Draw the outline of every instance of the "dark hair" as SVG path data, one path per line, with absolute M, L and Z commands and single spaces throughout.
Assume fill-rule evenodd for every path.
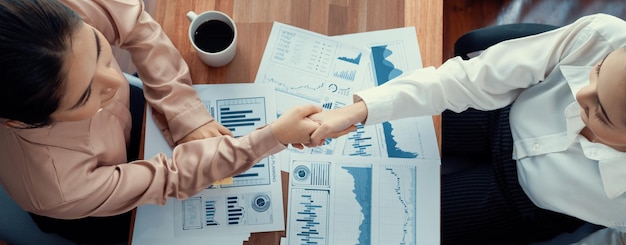
M 36 128 L 52 124 L 50 116 L 59 107 L 65 77 L 64 64 L 67 55 L 71 49 L 71 38 L 73 33 L 79 29 L 82 19 L 75 12 L 56 0 L 0 0 L 0 118 L 7 120 L 16 120 Z

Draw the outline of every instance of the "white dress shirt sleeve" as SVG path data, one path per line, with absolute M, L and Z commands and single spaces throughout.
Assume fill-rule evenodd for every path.
M 374 124 L 395 119 L 416 116 L 436 115 L 447 109 L 458 112 L 471 108 L 483 110 L 490 110 L 500 108 L 512 103 L 523 90 L 542 81 L 548 73 L 553 71 L 556 65 L 564 59 L 573 60 L 581 58 L 583 54 L 568 52 L 571 47 L 575 45 L 574 41 L 584 28 L 593 20 L 594 16 L 582 18 L 575 23 L 552 31 L 533 36 L 505 41 L 490 47 L 477 57 L 467 61 L 457 57 L 448 60 L 437 69 L 431 67 L 412 71 L 394 79 L 378 87 L 356 93 L 355 100 L 364 100 L 368 108 L 368 117 L 366 124 Z

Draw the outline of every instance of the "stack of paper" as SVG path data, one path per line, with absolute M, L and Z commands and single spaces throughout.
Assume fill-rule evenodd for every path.
M 300 150 L 292 148 L 265 159 L 246 172 L 233 177 L 233 184 L 215 185 L 186 200 L 169 199 L 166 206 L 147 205 L 138 208 L 133 235 L 133 244 L 241 244 L 253 232 L 287 230 L 287 237 L 280 241 L 286 244 L 439 244 L 440 160 L 432 117 L 418 117 L 391 121 L 379 125 L 361 126 L 354 132 L 336 139 L 328 139 L 324 146 Z M 380 85 L 408 71 L 422 67 L 415 29 L 411 27 L 331 37 L 279 23 L 274 23 L 254 84 L 195 85 L 201 97 L 217 121 L 240 136 L 274 120 L 283 112 L 294 106 L 302 104 L 317 104 L 326 109 L 338 108 L 352 103 L 352 94 L 360 90 Z M 147 117 L 144 155 L 150 157 L 158 153 L 172 154 L 153 121 Z M 283 213 L 280 169 L 290 173 L 287 214 Z M 287 216 L 287 227 L 282 221 Z M 245 122 L 235 118 L 246 117 Z M 234 118 L 232 112 L 241 114 Z
M 361 126 L 354 132 L 336 139 L 329 139 L 324 146 L 305 150 L 292 149 L 281 153 L 282 169 L 290 173 L 288 198 L 287 237 L 282 240 L 288 244 L 439 244 L 440 159 L 432 117 L 418 117 L 386 122 L 379 125 Z M 421 61 L 415 29 L 411 27 L 330 37 L 280 23 L 274 23 L 255 82 L 257 84 L 270 84 L 275 86 L 279 114 L 298 104 L 317 104 L 326 109 L 338 108 L 352 103 L 353 92 L 380 85 L 408 71 L 421 68 Z
M 137 208 L 132 240 L 134 244 L 241 244 L 254 232 L 277 231 L 284 230 L 284 217 L 279 156 L 272 156 L 262 160 L 244 173 L 234 176 L 231 184 L 216 184 L 194 196 L 184 200 L 169 198 L 165 206 L 145 205 Z M 273 86 L 257 84 L 220 84 L 218 85 L 194 85 L 206 107 L 220 123 L 231 130 L 235 137 L 242 136 L 276 119 L 276 104 Z M 161 152 L 171 157 L 172 150 L 149 115 L 146 120 L 144 155 L 149 158 Z

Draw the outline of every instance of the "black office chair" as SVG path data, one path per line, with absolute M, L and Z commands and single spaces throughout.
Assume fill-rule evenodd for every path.
M 464 59 L 469 59 L 471 54 L 477 52 L 481 51 L 495 44 L 506 40 L 533 35 L 559 28 L 557 26 L 545 24 L 529 23 L 515 23 L 513 24 L 508 24 L 491 26 L 474 30 L 467 33 L 458 38 L 454 45 L 454 55 L 459 56 Z
M 484 50 L 493 45 L 503 41 L 537 34 L 556 29 L 558 26 L 544 24 L 530 23 L 517 23 L 513 24 L 508 24 L 491 26 L 474 30 L 467 33 L 458 38 L 454 45 L 454 56 L 458 56 L 466 60 L 478 55 L 480 51 Z M 546 245 L 567 244 L 578 241 L 603 227 L 587 223 L 571 233 L 564 233 L 548 241 L 532 244 L 535 245 Z M 453 172 L 465 168 L 462 166 L 454 166 L 449 170 L 443 172 Z M 456 113 L 450 111 L 446 111 L 442 114 L 448 114 L 443 117 L 454 118 Z M 442 130 L 445 130 L 447 122 L 442 121 Z

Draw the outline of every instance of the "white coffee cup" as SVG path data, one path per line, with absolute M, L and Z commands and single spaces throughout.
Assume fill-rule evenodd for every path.
M 235 23 L 229 16 L 222 12 L 216 11 L 208 11 L 198 14 L 190 10 L 187 14 L 190 24 L 188 33 L 189 37 L 198 57 L 206 64 L 213 67 L 219 67 L 227 64 L 232 61 L 236 53 L 237 45 L 237 31 Z

